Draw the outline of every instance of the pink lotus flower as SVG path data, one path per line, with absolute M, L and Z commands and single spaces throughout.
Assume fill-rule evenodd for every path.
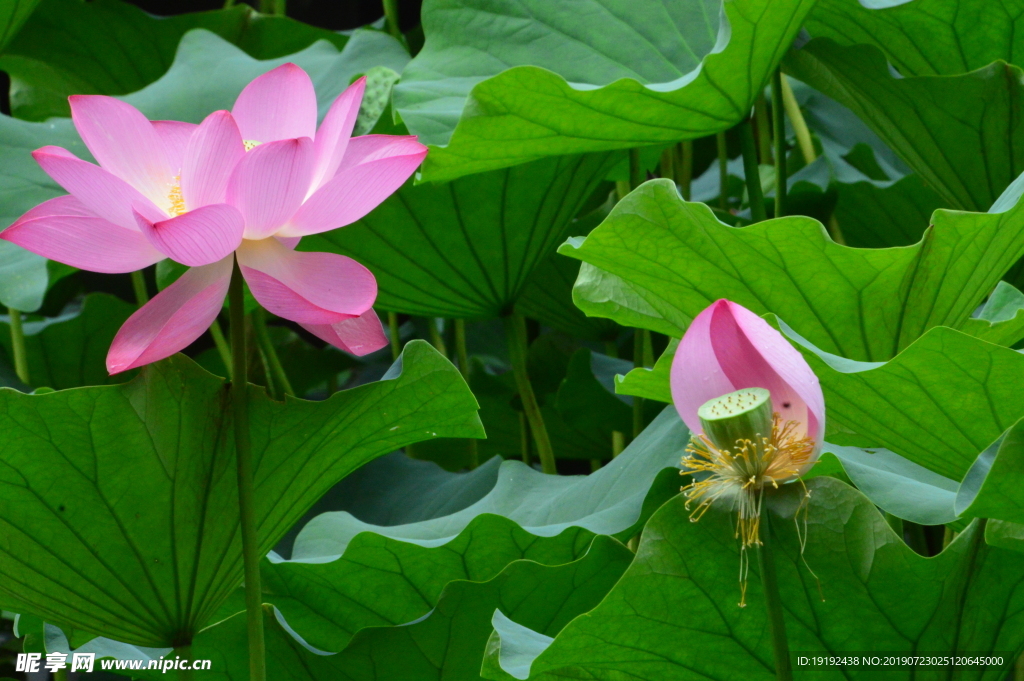
M 800 353 L 764 320 L 740 305 L 723 299 L 712 304 L 694 319 L 677 348 L 670 373 L 673 404 L 692 433 L 682 474 L 696 473 L 698 479 L 683 489 L 691 502 L 697 505 L 692 518 L 696 520 L 715 502 L 730 505 L 739 515 L 738 531 L 744 548 L 759 543 L 759 522 L 763 492 L 798 478 L 815 463 L 821 446 L 825 421 L 824 400 L 819 381 Z
M 336 99 L 318 129 L 315 89 L 305 71 L 287 63 L 253 80 L 240 94 L 231 112 L 215 111 L 199 125 L 170 121 L 150 121 L 128 103 L 106 96 L 72 96 L 70 100 L 74 124 L 99 166 L 82 160 L 60 147 L 44 147 L 32 153 L 40 166 L 71 195 L 51 199 L 26 213 L 0 236 L 44 257 L 86 270 L 109 273 L 132 272 L 169 257 L 191 269 L 130 317 L 116 335 L 106 359 L 111 375 L 162 359 L 188 346 L 212 324 L 224 303 L 235 259 L 256 300 L 271 313 L 296 322 L 328 343 L 360 356 L 384 346 L 387 341 L 372 305 L 378 292 L 373 274 L 354 260 L 337 254 L 294 251 L 300 237 L 344 226 L 362 218 L 405 182 L 421 163 L 428 150 L 413 137 L 370 135 L 351 138 L 366 82 L 360 78 Z

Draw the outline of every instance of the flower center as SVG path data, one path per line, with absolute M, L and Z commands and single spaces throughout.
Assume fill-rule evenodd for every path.
M 179 175 L 173 178 L 175 183 L 172 187 L 168 195 L 170 203 L 169 212 L 174 216 L 179 216 L 187 212 L 182 194 Z
M 246 152 L 247 152 L 258 146 L 262 144 L 262 142 L 254 140 L 244 140 L 243 145 Z

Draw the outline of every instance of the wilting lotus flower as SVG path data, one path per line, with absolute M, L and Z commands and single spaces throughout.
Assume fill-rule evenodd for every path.
M 739 512 L 737 531 L 744 549 L 759 542 L 759 522 L 763 491 L 796 479 L 816 462 L 824 431 L 824 400 L 819 382 L 806 361 L 777 331 L 748 309 L 727 300 L 718 300 L 699 314 L 687 330 L 676 351 L 671 372 L 673 404 L 693 434 L 683 462 L 687 473 L 697 473 L 700 478 L 685 488 L 689 501 L 697 505 L 690 519 L 697 520 L 711 504 L 719 502 Z
M 375 135 L 351 137 L 366 82 L 360 78 L 336 99 L 318 129 L 315 90 L 306 72 L 288 63 L 253 80 L 240 94 L 231 112 L 215 111 L 199 125 L 170 121 L 149 121 L 130 104 L 105 96 L 71 96 L 73 123 L 99 165 L 83 161 L 60 147 L 43 147 L 32 154 L 45 171 L 70 194 L 47 201 L 29 211 L 0 236 L 42 256 L 85 270 L 109 273 L 132 272 L 169 257 L 191 269 L 130 317 L 116 335 L 106 360 L 112 374 L 162 359 L 186 347 L 209 327 L 223 306 L 235 258 L 256 300 L 271 313 L 296 322 L 325 341 L 357 355 L 385 346 L 386 336 L 372 308 L 377 290 L 373 275 L 357 262 L 342 255 L 294 251 L 300 237 L 347 225 L 364 216 L 404 183 L 428 152 L 414 137 Z

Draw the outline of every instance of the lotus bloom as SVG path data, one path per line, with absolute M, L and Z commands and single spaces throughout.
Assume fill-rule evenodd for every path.
M 796 479 L 816 462 L 824 432 L 824 400 L 819 382 L 802 355 L 785 340 L 782 335 L 754 313 L 731 301 L 718 300 L 699 314 L 687 330 L 676 351 L 671 370 L 671 386 L 674 405 L 692 434 L 684 461 L 685 473 L 696 473 L 700 479 L 685 487 L 689 503 L 697 504 L 690 519 L 696 520 L 715 502 L 728 505 L 740 515 L 737 530 L 744 549 L 759 542 L 759 522 L 763 491 Z
M 363 217 L 406 181 L 428 152 L 414 137 L 375 135 L 351 137 L 365 86 L 361 78 L 335 100 L 319 127 L 316 96 L 309 76 L 294 64 L 285 64 L 253 80 L 238 97 L 231 112 L 215 111 L 199 125 L 170 121 L 151 121 L 128 103 L 106 96 L 72 96 L 70 102 L 74 125 L 99 165 L 86 162 L 60 147 L 44 147 L 32 153 L 39 165 L 69 193 L 31 209 L 0 236 L 42 256 L 85 270 L 108 273 L 129 273 L 168 258 L 191 268 L 130 317 L 117 334 L 107 355 L 107 369 L 113 374 L 162 359 L 188 346 L 213 323 L 224 302 L 235 260 L 256 300 L 271 313 L 296 322 L 325 341 L 357 355 L 383 347 L 387 340 L 372 307 L 378 289 L 372 273 L 354 260 L 335 254 L 294 251 L 300 238 L 346 225 Z

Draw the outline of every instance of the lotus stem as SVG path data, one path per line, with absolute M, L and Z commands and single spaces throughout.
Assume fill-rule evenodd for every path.
M 393 360 L 396 362 L 402 351 L 400 336 L 400 332 L 397 313 L 393 312 L 387 312 L 389 337 Z
M 286 0 L 259 0 L 259 11 L 262 13 L 277 16 L 286 16 Z
M 181 664 L 178 669 L 177 674 L 179 681 L 193 681 L 195 675 L 192 666 L 192 656 L 191 645 L 175 647 L 172 654 L 184 661 L 188 664 Z
M 775 218 L 785 216 L 785 210 L 787 187 L 786 147 L 784 106 L 782 100 L 782 83 L 783 77 L 780 69 L 776 69 L 772 79 L 772 107 L 774 150 L 776 177 Z
M 754 124 L 756 127 L 756 138 L 758 153 L 758 160 L 760 164 L 768 165 L 772 164 L 771 149 L 770 127 L 765 98 L 762 91 L 754 101 Z
M 137 270 L 130 273 L 138 308 L 144 306 L 149 300 L 148 292 L 144 276 L 143 270 Z
M 229 9 L 235 5 L 235 0 L 225 0 L 223 7 L 223 9 Z
M 640 162 L 640 152 L 638 148 L 633 148 L 629 150 L 629 174 L 630 190 L 636 189 L 644 180 L 644 172 Z
M 22 321 L 21 311 L 11 307 L 8 308 L 14 367 L 17 376 L 20 381 L 26 385 L 30 384 L 30 378 L 24 332 Z
M 528 350 L 525 318 L 516 312 L 505 318 L 506 332 L 513 372 L 523 407 L 544 473 L 555 475 L 557 472 L 554 454 L 546 426 L 529 377 L 527 363 Z
M 254 312 L 253 322 L 257 340 L 264 354 L 275 382 L 285 395 L 296 396 L 278 354 L 271 340 L 266 320 L 266 312 L 263 308 L 259 308 Z
M 784 109 L 793 127 L 797 142 L 806 164 L 812 163 L 817 157 L 809 129 L 788 80 L 782 75 L 780 82 Z
M 612 457 L 615 458 L 622 452 L 625 446 L 625 437 L 622 431 L 614 430 L 616 431 L 612 431 Z
M 529 425 L 525 413 L 519 412 L 520 430 L 521 456 L 522 462 L 528 466 L 531 466 L 530 447 L 530 440 Z
M 675 151 L 675 146 L 663 150 L 661 156 L 659 164 L 659 173 L 662 178 L 673 179 L 675 182 L 677 175 L 675 167 L 676 156 Z
M 740 124 L 739 129 L 745 179 L 749 197 L 749 203 L 753 221 L 758 222 L 765 220 L 767 216 L 761 187 L 757 156 L 757 152 L 751 123 L 749 119 Z
M 716 134 L 716 139 L 719 173 L 720 188 L 719 205 L 722 210 L 728 210 L 728 161 L 727 142 L 725 132 L 723 131 Z
M 691 190 L 693 170 L 693 140 L 687 140 L 680 143 L 678 147 L 679 153 L 678 163 L 676 165 L 676 180 L 680 188 L 680 192 L 685 200 L 691 200 Z
M 399 20 L 399 15 L 398 0 L 383 0 L 383 4 L 388 32 L 397 39 L 401 40 L 402 37 Z
M 231 393 L 233 413 L 239 500 L 239 508 L 243 555 L 245 598 L 247 614 L 250 681 L 266 681 L 266 673 L 261 586 L 259 567 L 260 555 L 256 526 L 255 499 L 249 420 L 247 370 L 246 332 L 242 275 L 236 260 L 229 288 L 230 329 L 232 352 L 232 376 Z
M 468 386 L 470 379 L 470 366 L 466 342 L 466 335 L 465 320 L 457 319 L 454 322 L 454 333 L 457 358 L 461 373 Z M 479 457 L 478 444 L 475 439 L 468 439 L 470 454 L 470 468 L 475 469 L 479 464 Z
M 907 545 L 918 554 L 927 557 L 930 555 L 926 536 L 922 525 L 911 522 L 904 522 L 904 534 Z
M 439 353 L 447 357 L 448 355 L 446 345 L 438 327 L 438 322 L 443 321 L 441 318 L 427 317 L 428 327 L 428 333 L 431 343 Z
M 219 321 L 215 318 L 212 323 L 209 330 L 214 343 L 220 357 L 225 366 L 230 380 L 233 368 L 230 347 L 220 326 Z
M 777 576 L 773 548 L 774 539 L 767 504 L 763 504 L 761 542 L 757 550 L 760 574 L 764 592 L 775 665 L 777 681 L 792 681 L 793 677 L 782 602 Z

